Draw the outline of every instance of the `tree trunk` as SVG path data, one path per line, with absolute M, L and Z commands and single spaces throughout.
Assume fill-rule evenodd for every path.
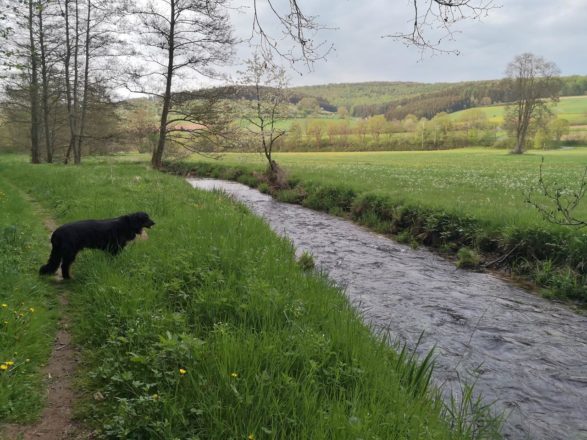
M 171 0 L 170 3 L 171 9 L 170 20 L 170 24 L 168 56 L 168 62 L 166 78 L 166 87 L 163 102 L 163 106 L 160 123 L 158 144 L 153 154 L 151 163 L 153 168 L 160 169 L 162 165 L 162 159 L 165 147 L 167 128 L 167 120 L 171 102 L 171 90 L 173 74 L 174 60 L 174 45 L 175 19 L 175 0 Z
M 87 14 L 85 50 L 84 82 L 81 109 L 81 115 L 78 127 L 76 151 L 80 162 L 75 162 L 80 164 L 81 160 L 82 140 L 84 135 L 85 123 L 88 103 L 89 75 L 90 52 L 91 40 L 90 30 L 91 18 L 91 6 L 92 8 L 91 0 L 87 0 Z
M 51 140 L 49 120 L 49 92 L 48 75 L 47 62 L 44 38 L 43 19 L 43 10 L 41 6 L 38 9 L 39 33 L 39 39 L 41 59 L 42 89 L 42 110 L 44 135 L 47 163 L 53 163 L 53 146 Z
M 64 163 L 67 164 L 69 160 L 73 147 L 73 141 L 75 133 L 73 129 L 74 125 L 74 120 L 72 100 L 71 79 L 70 74 L 71 52 L 71 41 L 69 23 L 69 4 L 70 0 L 65 0 L 64 19 L 65 17 L 65 33 L 66 37 L 64 67 L 66 91 L 67 108 L 70 133 L 70 138 L 67 152 L 65 153 Z
M 78 63 L 79 59 L 79 1 L 75 0 L 75 36 L 74 57 L 74 61 L 73 65 L 74 69 L 73 98 L 74 122 L 73 131 L 74 135 L 71 140 L 74 157 L 74 163 L 78 166 L 81 162 L 81 157 L 80 153 L 77 149 L 78 140 L 77 139 L 79 135 L 79 95 L 78 91 L 79 79 L 79 67 Z
M 31 109 L 31 127 L 30 131 L 31 137 L 31 162 L 36 164 L 40 162 L 39 137 L 39 99 L 38 94 L 39 90 L 37 58 L 33 28 L 34 9 L 33 0 L 29 0 L 28 4 L 29 8 L 28 22 L 29 28 L 30 47 L 31 67 L 30 101 Z

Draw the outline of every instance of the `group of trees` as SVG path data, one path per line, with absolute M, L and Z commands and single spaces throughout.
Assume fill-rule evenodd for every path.
M 189 94 L 189 81 L 197 76 L 216 77 L 215 67 L 229 59 L 235 43 L 228 18 L 229 6 L 225 0 L 143 0 L 132 2 L 121 0 L 2 0 L 0 24 L 4 112 L 1 119 L 10 132 L 27 125 L 32 162 L 53 161 L 57 152 L 64 161 L 81 162 L 82 153 L 92 142 L 103 143 L 113 137 L 118 113 L 112 100 L 113 90 L 124 88 L 157 97 L 160 105 L 157 142 L 152 157 L 152 165 L 159 168 L 168 141 L 173 132 L 180 132 L 175 140 L 181 144 L 188 137 L 199 135 L 212 140 L 223 137 L 224 124 L 204 117 L 223 114 L 216 109 L 224 100 L 216 94 Z M 302 62 L 309 66 L 324 57 L 332 47 L 316 38 L 316 34 L 322 27 L 314 17 L 306 15 L 297 0 L 281 5 L 272 0 L 266 0 L 270 17 L 279 24 L 280 31 L 273 35 L 258 7 L 258 1 L 252 1 L 252 35 L 257 38 L 261 56 L 267 61 L 272 53 L 291 63 Z M 491 8 L 491 0 L 462 0 L 448 2 L 439 0 L 413 0 L 414 18 L 412 32 L 387 35 L 432 50 L 438 49 L 427 37 L 427 27 L 439 22 L 448 33 L 453 22 L 475 17 Z
M 123 88 L 160 99 L 161 104 L 158 142 L 153 154 L 153 166 L 160 167 L 166 140 L 180 123 L 206 126 L 208 135 L 216 125 L 209 122 L 212 109 L 220 100 L 209 94 L 175 93 L 174 80 L 179 77 L 192 78 L 191 73 L 210 76 L 215 75 L 211 67 L 229 59 L 234 45 L 225 0 L 171 0 L 134 2 L 103 0 L 5 0 L 3 6 L 8 12 L 3 19 L 4 48 L 3 53 L 5 113 L 3 117 L 7 123 L 25 123 L 31 128 L 29 137 L 32 162 L 53 161 L 55 150 L 59 149 L 66 163 L 72 156 L 75 163 L 80 163 L 84 144 L 93 139 L 103 142 L 120 133 L 108 132 L 107 127 L 116 125 L 117 111 L 111 97 L 114 90 Z M 91 131 L 88 123 L 101 121 L 99 130 Z M 112 124 L 105 123 L 104 116 L 109 116 Z M 193 135 L 198 130 L 183 130 Z M 40 144 L 45 145 L 43 158 Z
M 274 145 L 312 139 L 316 147 L 344 142 L 350 138 L 382 148 L 398 133 L 411 145 L 440 147 L 461 142 L 489 142 L 494 127 L 474 112 L 466 121 L 451 121 L 444 112 L 506 100 L 517 102 L 508 109 L 507 126 L 516 133 L 516 152 L 522 151 L 528 136 L 540 125 L 545 136 L 548 111 L 545 98 L 556 98 L 561 86 L 556 66 L 528 54 L 518 57 L 508 68 L 508 79 L 495 88 L 488 82 L 449 88 L 419 97 L 406 99 L 387 108 L 378 108 L 382 115 L 373 115 L 374 108 L 357 106 L 351 111 L 368 117 L 355 123 L 325 124 L 314 122 L 305 127 L 294 125 L 288 135 L 277 121 L 290 113 L 292 103 L 306 114 L 338 110 L 325 100 L 289 92 L 285 83 L 285 72 L 275 60 L 313 64 L 329 51 L 329 46 L 311 38 L 320 27 L 313 17 L 306 17 L 296 0 L 281 10 L 269 0 L 272 13 L 293 45 L 288 51 L 267 30 L 254 2 L 253 35 L 258 36 L 258 51 L 237 88 L 228 87 L 192 92 L 192 82 L 196 77 L 218 78 L 216 67 L 230 61 L 235 45 L 226 0 L 144 0 L 133 2 L 121 0 L 3 0 L 2 6 L 6 12 L 1 18 L 4 101 L 2 120 L 12 139 L 24 142 L 23 127 L 28 126 L 26 140 L 30 145 L 31 162 L 54 161 L 56 153 L 66 162 L 80 163 L 84 152 L 92 152 L 92 147 L 131 137 L 137 133 L 152 145 L 152 166 L 159 168 L 169 143 L 196 150 L 218 144 L 258 144 L 273 168 L 271 153 Z M 424 20 L 440 20 L 448 25 L 456 19 L 454 14 L 467 11 L 473 16 L 489 9 L 486 1 L 462 0 L 451 2 L 436 0 L 413 0 L 416 21 L 412 33 L 389 35 L 434 50 L 424 35 Z M 151 97 L 157 112 L 156 118 L 139 109 L 134 111 L 139 121 L 121 121 L 121 105 L 112 101 L 113 91 L 123 89 Z M 232 123 L 235 89 L 249 104 L 236 106 L 239 118 L 245 120 L 246 139 L 235 140 L 235 129 Z M 578 78 L 569 88 L 580 88 L 585 85 Z M 339 112 L 344 122 L 349 110 L 340 107 Z M 566 127 L 560 126 L 550 132 L 562 133 Z M 524 80 L 527 70 L 535 76 Z
M 29 126 L 29 141 L 32 163 L 38 163 L 43 159 L 52 163 L 56 149 L 60 149 L 66 163 L 72 157 L 75 163 L 80 163 L 82 147 L 90 138 L 106 141 L 108 130 L 113 124 L 114 115 L 106 83 L 111 79 L 97 60 L 108 56 L 109 48 L 115 43 L 113 3 L 102 0 L 5 0 L 2 5 L 5 13 L 2 17 L 3 35 L 1 56 L 4 86 L 3 113 L 4 124 L 9 125 L 8 133 L 15 134 L 22 132 L 22 124 Z

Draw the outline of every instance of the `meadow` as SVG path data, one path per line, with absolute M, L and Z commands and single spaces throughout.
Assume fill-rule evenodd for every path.
M 423 243 L 449 253 L 474 251 L 485 255 L 485 262 L 506 255 L 500 263 L 504 269 L 530 278 L 547 288 L 546 293 L 587 302 L 587 292 L 585 288 L 587 236 L 584 230 L 558 226 L 545 221 L 537 210 L 526 202 L 527 195 L 539 203 L 551 208 L 553 203 L 541 196 L 538 184 L 541 160 L 544 156 L 543 176 L 550 188 L 560 187 L 570 196 L 577 189 L 587 165 L 587 150 L 581 148 L 552 151 L 534 151 L 521 155 L 512 155 L 502 150 L 479 148 L 457 150 L 416 152 L 326 153 L 275 153 L 275 159 L 287 172 L 290 187 L 273 193 L 277 198 L 351 218 L 380 232 L 389 233 L 414 244 Z M 259 174 L 265 167 L 263 158 L 255 154 L 228 154 L 217 160 L 195 157 L 184 161 L 182 172 L 193 171 L 217 177 L 232 177 L 271 192 L 267 185 L 245 176 Z M 582 200 L 574 211 L 574 217 L 587 219 L 587 200 Z M 233 171 L 222 171 L 222 167 L 227 167 Z
M 587 125 L 587 96 L 573 96 L 571 97 L 561 97 L 559 102 L 552 108 L 554 113 L 559 118 L 568 120 L 571 126 L 582 125 Z M 504 105 L 493 105 L 495 106 L 475 107 L 475 110 L 481 110 L 487 117 L 489 121 L 500 124 L 503 123 L 504 109 Z M 474 109 L 468 109 L 457 112 L 451 113 L 451 118 L 455 119 L 459 119 Z
M 10 213 L 7 224 L 28 225 L 35 235 L 3 233 L 17 250 L 32 245 L 35 251 L 23 251 L 13 283 L 24 283 L 25 293 L 9 286 L 1 294 L 9 307 L 44 309 L 43 294 L 30 295 L 32 287 L 50 293 L 49 284 L 38 279 L 36 272 L 47 256 L 49 246 L 41 226 L 43 214 L 34 211 L 15 187 L 41 203 L 59 223 L 82 218 L 105 218 L 145 209 L 156 222 L 148 240 L 134 243 L 115 258 L 97 251 L 81 252 L 73 266 L 73 280 L 64 284 L 69 292 L 73 336 L 82 353 L 82 365 L 78 375 L 81 399 L 75 411 L 97 438 L 218 439 L 325 439 L 329 438 L 442 439 L 498 438 L 493 420 L 487 418 L 486 410 L 466 401 L 463 407 L 446 408 L 430 384 L 431 357 L 418 362 L 406 351 L 398 352 L 364 326 L 341 292 L 320 275 L 302 269 L 289 242 L 273 234 L 264 222 L 221 194 L 193 190 L 184 180 L 151 170 L 147 163 L 93 160 L 83 166 L 31 165 L 19 160 L 0 160 L 2 190 L 11 200 L 1 211 Z M 30 335 L 47 353 L 52 320 L 46 318 L 45 337 L 32 330 Z M 0 380 L 16 380 L 23 371 L 10 364 L 10 376 L 0 371 Z M 9 395 L 7 404 L 15 406 L 23 396 Z M 38 381 L 28 385 L 41 393 Z M 20 361 L 10 355 L 1 361 Z M 0 412 L 0 421 L 11 419 Z
M 525 202 L 525 193 L 537 185 L 541 161 L 544 156 L 544 176 L 547 181 L 557 183 L 568 188 L 576 187 L 587 164 L 587 149 L 581 148 L 569 150 L 531 151 L 523 155 L 512 155 L 505 151 L 485 148 L 468 148 L 455 150 L 407 152 L 291 153 L 275 153 L 274 157 L 287 171 L 290 177 L 320 184 L 345 184 L 359 193 L 370 192 L 386 195 L 403 202 L 419 204 L 465 215 L 497 225 L 516 225 L 549 227 L 536 210 Z M 258 154 L 225 154 L 218 162 L 260 170 L 265 167 L 265 158 Z M 587 218 L 587 200 L 578 206 L 576 213 L 580 217 Z M 214 160 L 193 156 L 193 160 Z

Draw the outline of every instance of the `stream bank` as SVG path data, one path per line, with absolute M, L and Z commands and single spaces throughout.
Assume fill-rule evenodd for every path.
M 300 252 L 307 251 L 313 255 L 319 267 L 345 291 L 349 299 L 375 331 L 389 332 L 391 337 L 414 347 L 424 331 L 419 350 L 423 352 L 437 347 L 435 378 L 447 391 L 459 388 L 462 380 L 476 381 L 476 388 L 488 402 L 495 401 L 495 408 L 509 415 L 504 429 L 506 439 L 582 439 L 587 437 L 587 422 L 584 416 L 584 407 L 587 400 L 587 378 L 584 367 L 587 356 L 587 317 L 575 314 L 566 307 L 540 298 L 489 274 L 458 270 L 451 263 L 428 251 L 403 245 L 340 218 L 294 205 L 275 201 L 269 196 L 237 183 L 213 180 L 188 179 L 194 187 L 208 190 L 219 189 L 236 198 L 266 220 L 277 233 L 287 236 Z

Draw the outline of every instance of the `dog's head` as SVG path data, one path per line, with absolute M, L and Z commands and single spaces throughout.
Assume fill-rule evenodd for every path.
M 133 232 L 137 234 L 141 234 L 143 228 L 149 228 L 156 224 L 151 220 L 148 214 L 144 212 L 135 212 L 137 213 L 130 214 L 125 217 L 129 223 L 130 227 Z

